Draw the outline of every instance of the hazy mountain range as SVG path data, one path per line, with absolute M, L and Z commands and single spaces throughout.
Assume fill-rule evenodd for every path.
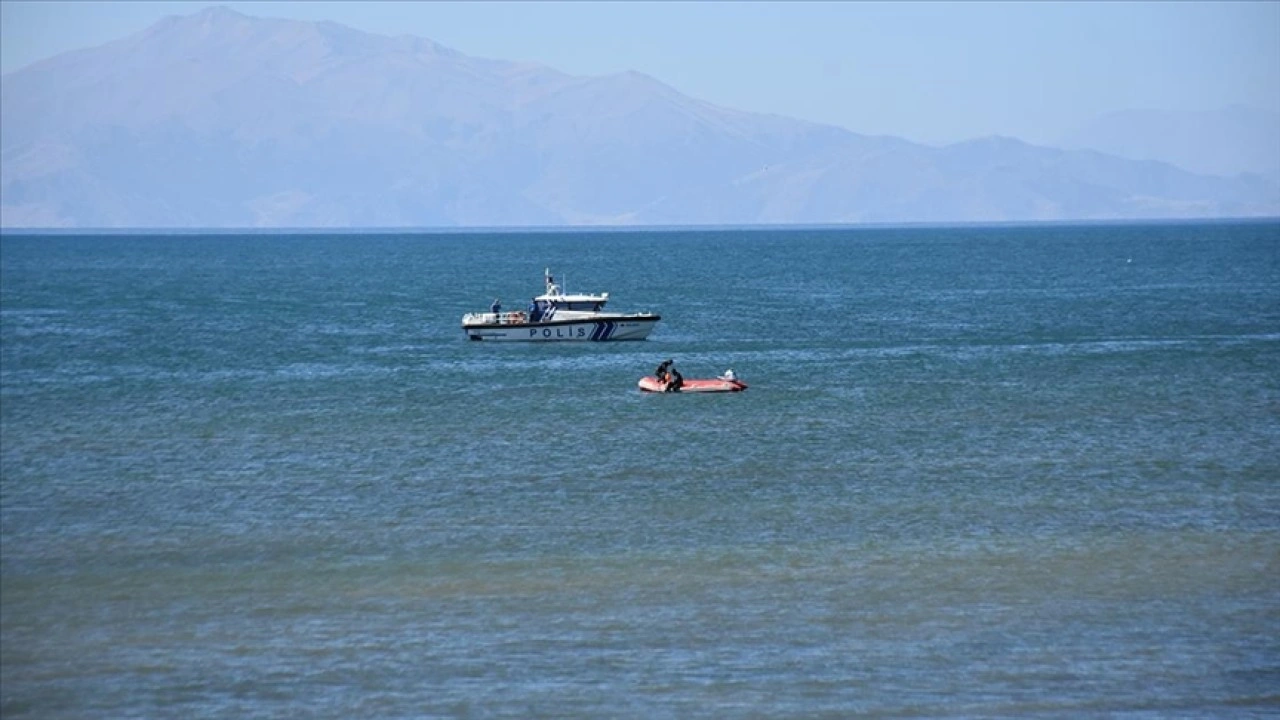
M 0 85 L 0 225 L 9 227 L 365 227 L 923 222 L 1258 216 L 1280 216 L 1280 178 L 1260 173 L 1230 176 L 1199 174 L 1159 161 L 1128 159 L 1091 150 L 1062 150 L 994 137 L 938 148 L 777 116 L 739 112 L 690 98 L 641 73 L 577 78 L 541 65 L 472 58 L 422 38 L 376 36 L 331 23 L 252 18 L 222 8 L 165 19 L 144 31 L 99 47 L 59 55 L 4 76 Z
M 1132 159 L 1165 161 L 1192 172 L 1226 176 L 1248 173 L 1262 175 L 1280 183 L 1280 113 L 1243 106 L 1232 106 L 1211 111 L 1179 112 L 1151 109 L 1132 109 L 1103 115 L 1069 133 L 1057 143 L 1058 147 L 1091 149 Z

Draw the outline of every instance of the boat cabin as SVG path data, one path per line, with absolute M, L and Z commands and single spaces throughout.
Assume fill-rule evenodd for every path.
M 561 294 L 558 287 L 552 286 L 552 291 L 534 298 L 529 308 L 530 321 L 535 322 L 549 317 L 559 311 L 569 311 L 593 313 L 602 312 L 608 299 L 608 293 L 597 295 L 578 294 L 570 295 Z

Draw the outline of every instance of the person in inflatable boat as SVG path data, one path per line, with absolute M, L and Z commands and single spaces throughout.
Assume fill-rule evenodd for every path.
M 673 361 L 671 359 L 667 359 L 658 365 L 654 373 L 657 380 L 665 383 L 667 380 L 667 369 L 671 366 Z
M 664 392 L 678 392 L 683 385 L 683 375 L 672 365 L 667 372 L 667 383 Z

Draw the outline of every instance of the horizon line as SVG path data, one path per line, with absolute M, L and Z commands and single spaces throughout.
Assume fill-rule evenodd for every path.
M 977 221 L 897 221 L 862 223 L 715 224 L 669 225 L 567 225 L 493 226 L 411 226 L 317 227 L 306 226 L 272 227 L 241 226 L 235 227 L 96 227 L 74 228 L 40 227 L 0 227 L 0 236 L 11 235 L 194 235 L 285 234 L 289 235 L 408 234 L 438 235 L 480 233 L 492 234 L 591 233 L 619 234 L 649 232 L 735 232 L 807 230 L 936 229 L 964 227 L 1006 227 L 1229 224 L 1257 224 L 1280 223 L 1280 215 L 1270 216 L 1088 219 Z

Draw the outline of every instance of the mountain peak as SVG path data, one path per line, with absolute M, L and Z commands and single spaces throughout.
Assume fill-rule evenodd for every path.
M 145 42 L 172 36 L 182 36 L 189 38 L 193 36 L 206 37 L 223 35 L 236 32 L 243 32 L 255 23 L 267 21 L 248 16 L 224 6 L 212 6 L 188 15 L 167 15 L 142 31 L 121 41 L 123 42 L 138 41 Z
M 224 6 L 211 6 L 189 15 L 178 15 L 168 16 L 156 24 L 168 28 L 178 27 L 198 28 L 206 32 L 233 28 L 255 22 L 256 19 Z
M 140 33 L 97 47 L 64 54 L 5 76 L 0 107 L 0 227 L 25 224 L 106 227 L 380 226 L 385 227 L 623 224 L 711 224 L 1030 220 L 1277 214 L 1280 198 L 1272 185 L 1199 177 L 1174 169 L 1081 154 L 1059 163 L 1053 151 L 1003 136 L 932 149 L 893 138 L 870 138 L 798 120 L 724 109 L 688 96 L 640 71 L 580 78 L 534 64 L 474 58 L 411 35 L 388 37 L 333 23 L 248 16 L 218 5 L 185 16 L 170 17 Z

